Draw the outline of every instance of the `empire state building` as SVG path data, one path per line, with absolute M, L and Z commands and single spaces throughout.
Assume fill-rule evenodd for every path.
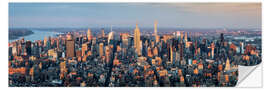
M 136 24 L 136 28 L 134 30 L 134 45 L 135 49 L 139 56 L 140 54 L 141 56 L 141 51 L 140 48 L 141 50 L 141 46 L 140 43 L 141 45 L 140 38 L 140 31 L 138 27 L 138 24 Z

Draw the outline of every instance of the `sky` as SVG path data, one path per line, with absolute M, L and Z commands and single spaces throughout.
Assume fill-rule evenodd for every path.
M 50 28 L 54 27 L 59 28 L 65 27 L 66 28 L 73 28 L 96 27 L 105 27 L 111 25 L 121 27 L 126 27 L 135 26 L 137 22 L 140 27 L 153 27 L 154 21 L 158 21 L 158 27 L 168 27 L 191 28 L 261 28 L 261 3 L 9 3 L 9 27 L 12 28 Z

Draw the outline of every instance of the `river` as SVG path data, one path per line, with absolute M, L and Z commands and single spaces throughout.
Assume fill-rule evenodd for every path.
M 36 30 L 32 30 L 34 33 L 30 35 L 26 36 L 22 36 L 24 37 L 24 40 L 28 40 L 32 41 L 39 40 L 43 40 L 45 36 L 46 37 L 50 37 L 48 36 L 53 37 L 54 37 L 58 34 L 56 32 L 48 31 Z M 9 42 L 13 42 L 13 41 L 21 39 L 23 37 L 19 37 L 18 39 L 9 40 Z

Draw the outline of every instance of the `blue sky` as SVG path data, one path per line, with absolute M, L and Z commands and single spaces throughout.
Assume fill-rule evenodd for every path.
M 154 21 L 157 20 L 159 27 L 170 27 L 193 28 L 261 28 L 261 3 L 9 3 L 9 27 L 13 28 L 20 27 L 76 27 L 100 27 L 112 25 L 122 27 L 126 27 L 135 26 L 136 22 L 138 23 L 140 27 L 153 27 Z

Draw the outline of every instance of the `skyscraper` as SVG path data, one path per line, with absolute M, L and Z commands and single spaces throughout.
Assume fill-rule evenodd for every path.
M 102 38 L 105 37 L 104 28 L 102 28 L 101 32 L 101 36 Z
M 31 53 L 31 41 L 27 40 L 29 41 L 26 41 L 26 45 L 25 46 L 27 55 L 29 55 L 30 57 Z
M 157 33 L 157 23 L 159 22 L 155 21 L 154 28 L 154 34 L 156 37 Z
M 187 39 L 187 32 L 185 32 L 185 36 L 184 40 L 185 38 L 185 44 L 188 40 Z
M 66 56 L 69 57 L 74 57 L 75 55 L 75 42 L 71 34 L 67 34 L 66 47 Z
M 173 48 L 171 44 L 170 46 L 170 63 L 174 62 L 173 61 Z
M 114 37 L 114 32 L 112 30 L 108 35 L 108 42 L 109 44 L 111 39 L 112 41 Z
M 211 58 L 214 59 L 214 56 L 215 44 L 213 43 L 212 42 L 210 48 L 211 46 Z
M 139 24 L 136 24 L 136 28 L 134 30 L 134 46 L 136 51 L 140 56 L 141 52 L 140 49 L 141 49 L 140 45 L 141 47 L 140 42 L 140 31 L 138 25 Z
M 244 43 L 242 42 L 240 42 L 240 48 L 241 46 L 240 53 L 243 54 L 244 54 Z
M 229 58 L 227 58 L 225 67 L 225 71 L 229 71 L 230 69 L 230 63 Z
M 91 40 L 92 38 L 91 30 L 89 29 L 88 28 L 87 35 L 88 40 Z
M 86 52 L 88 48 L 88 43 L 84 43 L 83 45 L 82 43 L 82 56 L 86 55 Z
M 128 47 L 128 43 L 129 33 L 121 33 L 120 35 L 122 40 L 123 45 L 126 49 Z
M 220 46 L 224 46 L 224 36 L 222 32 L 220 35 Z
M 103 55 L 103 48 L 104 44 L 102 43 L 100 43 L 99 46 L 99 56 L 102 57 Z
M 46 46 L 48 41 L 48 38 L 46 37 L 44 37 L 44 46 Z
M 157 33 L 157 23 L 159 22 L 155 21 L 154 28 L 154 34 L 156 42 L 159 42 L 159 37 Z

